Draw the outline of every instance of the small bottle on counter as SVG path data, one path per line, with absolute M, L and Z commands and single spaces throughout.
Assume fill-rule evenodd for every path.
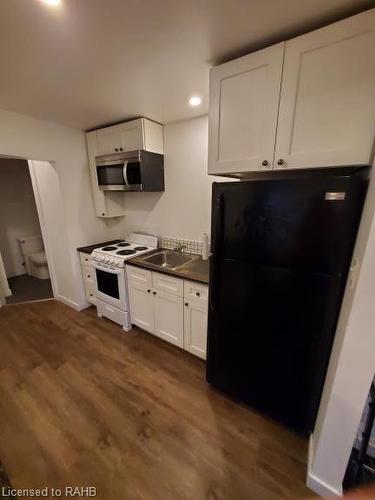
M 207 260 L 209 255 L 209 244 L 208 235 L 207 233 L 203 233 L 202 244 L 202 258 L 203 260 Z

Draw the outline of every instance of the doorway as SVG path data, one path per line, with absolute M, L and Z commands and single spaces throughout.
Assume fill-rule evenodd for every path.
M 48 262 L 31 179 L 28 161 L 20 159 L 8 158 L 0 158 L 0 249 L 3 272 L 3 289 L 7 287 L 4 283 L 4 273 L 7 279 L 8 289 L 5 300 L 5 304 L 13 304 L 53 298 L 53 293 Z

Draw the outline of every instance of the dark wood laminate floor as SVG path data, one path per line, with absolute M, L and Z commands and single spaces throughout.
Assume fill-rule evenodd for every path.
M 235 404 L 214 390 L 205 382 L 203 362 L 137 329 L 127 334 L 111 322 L 97 319 L 94 308 L 79 313 L 55 301 L 23 304 L 0 308 L 0 456 L 13 487 L 22 488 L 32 487 L 97 486 L 97 499 L 187 499 L 191 500 L 307 498 L 313 496 L 305 487 L 306 457 L 307 442 L 258 414 Z

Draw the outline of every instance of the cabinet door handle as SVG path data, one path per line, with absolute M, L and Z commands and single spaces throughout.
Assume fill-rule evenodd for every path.
M 189 303 L 188 305 L 188 302 L 185 302 L 185 306 L 188 307 Z
M 283 161 L 285 160 L 280 158 L 277 162 L 278 165 L 284 165 L 285 162 Z
M 121 151 L 123 151 L 123 148 L 121 147 L 118 149 Z
M 200 292 L 196 292 L 196 296 L 199 297 L 200 297 Z
M 156 292 L 154 290 L 153 295 L 156 295 Z
M 152 291 L 149 289 L 148 288 L 147 293 L 150 293 Z
M 118 152 L 120 150 L 117 148 L 115 148 L 115 151 Z
M 263 160 L 262 162 L 262 166 L 268 166 L 269 164 L 270 163 L 266 160 Z
M 91 275 L 87 275 L 88 278 L 91 278 Z

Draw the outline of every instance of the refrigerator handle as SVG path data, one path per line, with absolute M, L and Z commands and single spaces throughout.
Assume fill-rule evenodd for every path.
M 214 294 L 216 295 L 218 289 L 218 285 L 217 280 L 218 272 L 216 271 L 217 263 L 219 259 L 219 255 L 221 240 L 222 223 L 222 219 L 224 200 L 222 193 L 215 199 L 214 212 L 214 222 L 212 238 L 212 251 L 210 276 L 211 278 L 209 299 L 210 309 L 213 310 L 213 298 Z

